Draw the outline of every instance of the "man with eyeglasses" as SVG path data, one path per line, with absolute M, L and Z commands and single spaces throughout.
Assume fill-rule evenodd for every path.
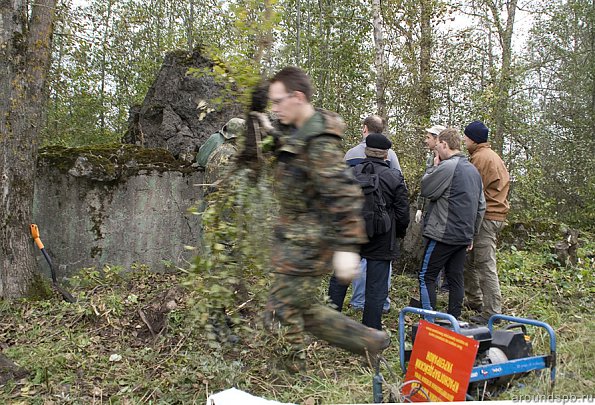
M 276 318 L 287 328 L 285 336 L 289 348 L 285 366 L 290 372 L 304 371 L 306 359 L 304 332 L 308 332 L 334 345 L 358 354 L 369 355 L 372 361 L 376 361 L 377 355 L 389 345 L 390 340 L 386 332 L 367 327 L 325 305 L 320 296 L 320 287 L 324 276 L 334 269 L 335 276 L 346 284 L 359 272 L 359 246 L 367 241 L 361 211 L 364 196 L 344 164 L 341 143 L 345 124 L 336 113 L 315 109 L 311 103 L 312 89 L 309 76 L 297 67 L 285 67 L 271 79 L 268 93 L 272 111 L 284 128 L 276 146 L 275 186 L 280 209 L 274 235 L 274 251 L 272 259 L 272 282 L 265 319 Z

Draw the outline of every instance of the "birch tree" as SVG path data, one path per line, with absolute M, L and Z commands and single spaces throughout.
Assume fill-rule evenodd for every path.
M 381 0 L 372 0 L 373 33 L 375 48 L 375 59 L 374 63 L 376 72 L 376 100 L 377 114 L 385 119 L 386 119 L 386 99 L 385 95 L 386 83 L 386 62 L 384 46 L 384 29 L 381 11 Z

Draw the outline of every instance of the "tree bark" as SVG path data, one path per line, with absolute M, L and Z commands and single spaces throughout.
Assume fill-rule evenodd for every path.
M 297 0 L 296 5 L 296 57 L 295 55 L 296 60 L 295 62 L 296 66 L 300 66 L 301 56 L 301 4 L 300 0 Z
M 590 76 L 591 80 L 592 98 L 591 103 L 592 106 L 591 111 L 592 112 L 591 117 L 592 117 L 591 122 L 591 134 L 595 133 L 595 72 L 594 74 L 595 66 L 594 59 L 591 59 L 591 65 L 592 67 Z M 591 41 L 590 40 L 591 56 L 595 55 L 595 24 L 591 24 L 591 30 L 590 28 L 591 33 L 590 37 Z M 595 0 L 592 0 L 591 4 L 592 10 L 591 9 L 592 15 L 595 15 Z
M 105 110 L 105 99 L 106 77 L 106 63 L 108 48 L 108 37 L 110 28 L 110 24 L 112 9 L 112 0 L 108 0 L 107 7 L 106 15 L 104 23 L 104 29 L 102 41 L 101 62 L 101 70 L 100 77 L 101 75 L 100 86 L 100 101 L 101 109 L 99 113 L 100 115 L 100 125 L 102 134 L 105 134 L 106 127 Z
M 386 67 L 384 47 L 384 30 L 381 12 L 381 4 L 380 0 L 373 0 L 372 3 L 373 29 L 373 33 L 375 48 L 375 58 L 376 82 L 376 96 L 377 114 L 385 120 L 387 117 L 387 113 L 385 92 L 386 88 Z
M 433 13 L 433 0 L 420 0 L 420 49 L 419 72 L 420 96 L 418 114 L 418 124 L 422 126 L 429 125 L 430 123 L 432 111 L 431 98 L 431 89 L 432 85 L 431 68 L 432 36 L 431 18 Z
M 268 55 L 270 61 L 271 49 L 274 41 L 272 25 L 273 9 L 270 0 L 264 0 L 263 3 L 264 9 L 263 20 L 261 24 L 262 30 L 258 35 L 258 38 L 256 44 L 256 50 L 254 58 L 256 65 L 261 65 L 264 54 Z M 261 72 L 264 72 L 261 66 Z
M 188 49 L 190 53 L 194 50 L 194 26 L 195 22 L 194 13 L 194 0 L 189 0 L 189 11 L 188 16 L 185 17 L 186 29 Z
M 38 147 L 37 138 L 42 121 L 43 107 L 46 99 L 44 91 L 49 68 L 51 40 L 56 0 L 37 0 L 32 7 L 29 20 L 26 0 L 0 1 L 2 23 L 0 30 L 0 143 L 0 298 L 10 299 L 26 296 L 33 293 L 40 276 L 36 268 L 32 239 L 29 233 L 29 225 L 32 219 L 33 191 Z
M 502 60 L 498 84 L 496 102 L 494 109 L 494 123 L 495 129 L 492 134 L 491 139 L 492 148 L 499 154 L 502 155 L 510 102 L 510 91 L 512 87 L 512 38 L 514 27 L 515 16 L 518 0 L 511 0 L 507 2 L 507 18 L 505 24 L 502 23 L 499 10 L 493 2 L 489 1 L 487 3 L 492 14 L 498 35 L 502 51 Z

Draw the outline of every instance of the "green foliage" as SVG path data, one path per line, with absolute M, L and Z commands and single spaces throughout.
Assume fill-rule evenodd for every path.
M 573 301 L 572 307 L 586 310 L 594 305 L 595 289 L 595 239 L 593 235 L 587 232 L 581 232 L 577 252 L 577 264 L 567 263 L 560 263 L 554 251 L 555 240 L 549 239 L 543 240 L 543 236 L 535 238 L 531 236 L 522 249 L 518 249 L 514 244 L 501 248 L 498 253 L 499 274 L 502 283 L 526 287 L 535 290 L 545 291 L 551 293 L 544 298 L 547 302 L 559 301 L 563 303 Z
M 203 212 L 198 214 L 202 216 L 204 252 L 195 258 L 186 285 L 192 289 L 201 293 L 194 303 L 194 308 L 199 324 L 211 331 L 213 322 L 223 322 L 212 318 L 227 315 L 236 323 L 241 322 L 239 308 L 247 302 L 262 303 L 266 295 L 265 287 L 267 282 L 265 274 L 269 261 L 269 238 L 272 233 L 272 223 L 276 210 L 276 206 L 270 192 L 270 178 L 266 174 L 256 185 L 246 180 L 254 175 L 245 169 L 230 173 L 216 191 L 209 193 L 206 199 L 207 205 Z
M 592 174 L 595 169 L 595 145 L 592 138 L 595 120 L 595 90 L 595 58 L 593 54 L 593 27 L 595 23 L 592 2 L 585 0 L 564 2 L 546 2 L 541 12 L 536 14 L 536 21 L 532 29 L 527 48 L 527 57 L 530 70 L 526 80 L 532 90 L 529 95 L 536 106 L 534 115 L 529 121 L 531 136 L 523 144 L 525 159 L 535 161 L 542 175 L 530 180 L 541 187 L 535 191 L 541 198 L 556 201 L 549 209 L 549 214 L 564 221 L 592 229 L 595 225 L 592 208 L 595 203 L 594 183 Z M 523 210 L 537 207 L 523 206 Z
M 211 102 L 217 107 L 225 107 L 226 100 L 238 100 L 246 106 L 250 103 L 251 90 L 261 79 L 262 65 L 265 54 L 270 58 L 272 44 L 270 34 L 278 22 L 278 17 L 273 9 L 274 1 L 237 0 L 229 3 L 227 12 L 222 16 L 223 20 L 219 22 L 227 28 L 226 35 L 221 37 L 219 41 L 202 42 L 202 50 L 208 58 L 214 61 L 213 69 L 190 69 L 189 74 L 198 75 L 211 75 L 223 88 L 222 94 Z
M 188 13 L 188 2 L 124 0 L 94 0 L 76 6 L 70 0 L 62 2 L 58 12 L 50 80 L 50 92 L 44 138 L 46 143 L 68 146 L 77 146 L 111 142 L 121 138 L 127 127 L 128 111 L 131 106 L 142 102 L 160 67 L 165 53 L 180 49 L 189 49 L 188 35 L 194 35 L 205 43 L 218 44 L 224 33 L 223 13 L 217 0 L 204 1 L 191 17 Z
M 496 24 L 505 21 L 504 3 L 496 2 L 492 11 L 488 2 L 401 1 L 382 3 L 387 65 L 385 94 L 388 111 L 388 130 L 410 185 L 415 184 L 423 169 L 423 147 L 421 129 L 432 122 L 462 127 L 473 119 L 483 119 L 490 127 L 504 123 L 504 159 L 514 177 L 513 209 L 519 218 L 554 217 L 570 223 L 594 223 L 595 183 L 591 175 L 595 164 L 593 144 L 593 89 L 595 84 L 590 28 L 594 25 L 592 7 L 589 0 L 536 2 L 526 9 L 534 23 L 524 47 L 514 47 L 509 81 L 502 81 L 503 50 Z M 231 95 L 246 103 L 250 88 L 263 75 L 267 76 L 286 64 L 298 65 L 310 73 L 316 88 L 315 105 L 341 113 L 348 125 L 345 149 L 360 141 L 361 118 L 375 111 L 375 68 L 370 4 L 359 0 L 314 3 L 292 0 L 233 0 L 225 2 L 206 0 L 187 2 L 125 0 L 93 1 L 82 7 L 67 0 L 58 10 L 53 52 L 45 143 L 71 146 L 109 142 L 119 139 L 127 126 L 128 107 L 143 100 L 167 51 L 203 47 L 216 62 L 211 74 L 225 87 L 224 95 L 211 102 L 222 108 Z M 430 71 L 422 71 L 422 54 L 431 45 Z M 504 113 L 499 108 L 504 84 L 509 90 Z M 429 35 L 421 32 L 428 16 L 431 24 Z M 428 100 L 424 92 L 429 85 L 431 95 Z
M 0 403 L 40 403 L 58 400 L 65 403 L 90 403 L 100 400 L 107 403 L 203 403 L 208 395 L 234 386 L 255 395 L 284 402 L 301 403 L 369 403 L 372 397 L 372 372 L 361 368 L 361 358 L 315 340 L 307 347 L 308 373 L 293 377 L 275 368 L 275 353 L 281 349 L 282 341 L 272 339 L 260 325 L 260 304 L 252 302 L 243 307 L 251 309 L 242 315 L 250 328 L 233 328 L 241 341 L 235 345 L 224 344 L 213 350 L 203 328 L 197 328 L 194 305 L 206 294 L 189 288 L 176 298 L 177 307 L 166 314 L 166 327 L 154 338 L 148 333 L 137 312 L 155 307 L 164 291 L 175 289 L 187 279 L 185 274 L 152 274 L 143 266 L 132 273 L 116 265 L 96 271 L 88 268 L 76 277 L 81 282 L 71 291 L 79 300 L 74 304 L 65 303 L 58 297 L 50 301 L 0 302 L 0 339 L 3 343 L 3 354 L 16 361 L 31 373 L 25 379 L 9 382 L 0 388 Z M 582 272 L 590 271 L 590 286 L 583 275 L 582 284 L 559 287 L 560 295 L 553 284 L 537 285 L 532 282 L 553 265 L 544 252 L 531 255 L 534 246 L 526 250 L 500 249 L 499 265 L 507 274 L 517 268 L 529 276 L 518 279 L 502 278 L 505 314 L 535 318 L 549 323 L 555 330 L 558 343 L 558 365 L 555 395 L 587 395 L 591 393 L 595 367 L 592 312 L 594 308 L 592 268 L 585 262 L 578 265 Z M 391 315 L 384 317 L 385 328 L 395 336 L 397 332 L 397 310 L 407 305 L 411 296 L 415 296 L 418 283 L 415 277 L 395 271 L 390 295 L 392 302 Z M 495 399 L 510 399 L 521 394 L 545 395 L 548 391 L 548 373 L 530 374 L 513 383 Z M 382 369 L 386 381 L 396 387 L 404 378 L 399 371 L 398 346 L 395 339 L 385 354 L 391 370 Z M 583 238 L 578 257 L 592 260 L 595 247 L 593 236 Z M 534 330 L 529 330 L 536 352 L 546 353 L 547 338 Z M 359 321 L 361 314 L 348 311 L 348 315 Z M 441 294 L 439 304 L 446 306 L 446 298 Z M 387 399 L 389 386 L 385 384 L 384 393 Z M 590 288 L 580 295 L 579 288 Z
M 110 8 L 103 2 L 89 5 L 87 10 L 73 6 L 71 1 L 62 3 L 57 12 L 53 56 L 49 79 L 50 95 L 47 107 L 47 118 L 44 137 L 45 142 L 51 144 L 74 146 L 111 142 L 119 139 L 118 129 L 114 124 L 115 115 L 121 113 L 113 108 L 113 94 L 108 90 L 110 77 L 110 57 L 107 53 L 108 45 L 106 36 L 111 27 L 112 19 L 111 6 L 114 1 L 109 2 Z
M 258 73 L 258 66 L 256 66 L 248 60 L 244 59 L 232 58 L 226 65 L 221 61 L 217 51 L 205 49 L 207 56 L 215 62 L 212 68 L 189 68 L 187 74 L 197 77 L 201 77 L 206 75 L 210 76 L 222 87 L 221 94 L 217 97 L 210 100 L 213 109 L 224 110 L 229 102 L 238 100 L 248 108 L 250 102 L 251 90 L 261 79 Z M 205 114 L 210 111 L 206 109 Z
M 328 109 L 339 113 L 347 123 L 346 146 L 353 146 L 361 140 L 361 122 L 364 117 L 374 111 L 374 93 L 372 85 L 375 76 L 372 70 L 374 52 L 371 40 L 372 27 L 371 11 L 368 3 L 357 0 L 343 1 L 308 2 L 291 0 L 277 2 L 275 9 L 279 12 L 280 23 L 274 34 L 276 41 L 279 45 L 274 59 L 275 64 L 269 68 L 270 72 L 280 67 L 291 65 L 299 66 L 309 73 L 315 88 L 314 103 L 319 107 Z
M 540 164 L 532 160 L 526 160 L 520 162 L 512 168 L 510 173 L 512 182 L 509 195 L 509 199 L 511 206 L 511 219 L 521 222 L 547 219 L 554 220 L 553 212 L 556 206 L 556 199 L 551 195 L 547 195 L 543 193 L 543 187 L 546 180 Z

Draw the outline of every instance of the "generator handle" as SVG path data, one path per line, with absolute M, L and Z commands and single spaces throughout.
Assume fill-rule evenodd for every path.
M 430 322 L 433 322 L 435 318 L 447 319 L 452 325 L 454 332 L 460 333 L 460 327 L 459 323 L 455 317 L 449 314 L 434 311 L 425 309 L 410 307 L 404 307 L 399 314 L 399 352 L 401 369 L 403 373 L 406 373 L 405 354 L 405 314 L 412 313 L 422 316 Z
M 519 324 L 529 325 L 543 328 L 548 332 L 550 339 L 550 363 L 551 373 L 550 375 L 552 388 L 555 382 L 556 366 L 556 340 L 555 333 L 551 326 L 544 322 L 530 319 L 515 317 L 500 314 L 496 314 L 491 316 L 488 322 L 488 328 L 492 334 L 493 332 L 493 326 L 495 321 L 499 320 L 503 320 Z M 510 325 L 514 327 L 515 325 Z
M 513 329 L 520 328 L 525 335 L 527 334 L 527 329 L 525 324 L 519 323 L 511 323 L 513 324 L 506 325 L 504 328 L 504 330 L 511 330 Z

